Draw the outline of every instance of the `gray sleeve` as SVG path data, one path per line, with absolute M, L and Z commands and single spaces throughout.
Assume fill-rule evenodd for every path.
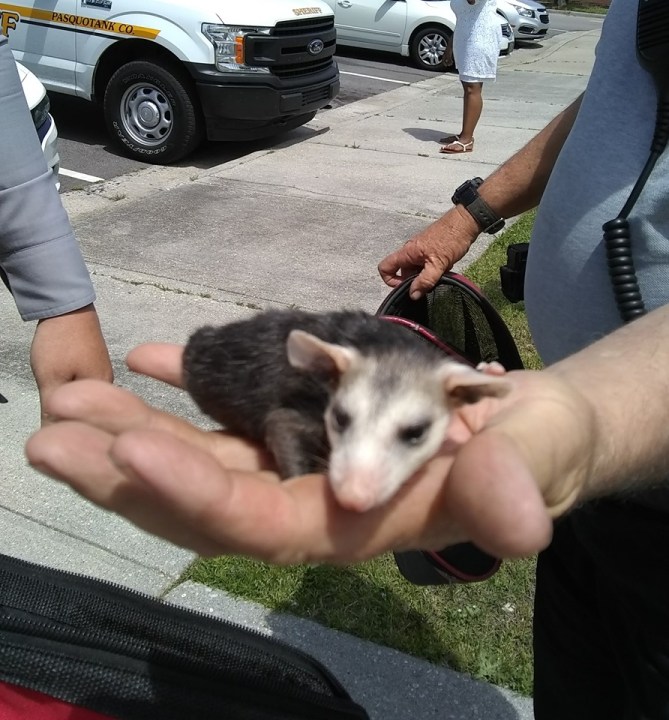
M 2 141 L 2 158 L 0 162 L 0 267 L 21 316 L 25 321 L 57 316 L 83 307 L 95 301 L 95 293 L 81 251 L 45 160 L 23 92 L 17 70 L 5 36 L 0 35 L 0 137 Z

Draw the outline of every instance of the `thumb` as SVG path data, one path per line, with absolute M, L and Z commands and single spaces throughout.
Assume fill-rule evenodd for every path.
M 532 555 L 548 546 L 552 536 L 552 521 L 536 481 L 516 445 L 508 436 L 491 429 L 475 435 L 459 451 L 450 473 L 445 499 L 449 508 L 471 540 L 485 551 L 497 557 L 522 557 Z

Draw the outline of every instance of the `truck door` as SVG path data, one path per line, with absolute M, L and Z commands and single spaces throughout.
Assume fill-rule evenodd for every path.
M 76 19 L 76 0 L 40 0 L 6 3 L 0 0 L 0 29 L 8 36 L 10 46 L 16 59 L 20 61 L 40 79 L 49 90 L 61 91 L 71 93 L 74 85 Z
M 335 17 L 338 39 L 342 44 L 353 43 L 362 43 L 365 47 L 373 46 L 383 50 L 397 50 L 401 44 L 406 24 L 407 6 L 405 0 L 335 0 Z

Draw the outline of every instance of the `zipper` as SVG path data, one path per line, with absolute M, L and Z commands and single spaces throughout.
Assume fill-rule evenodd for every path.
M 213 622 L 222 624 L 243 636 L 249 634 L 259 641 L 261 646 L 266 644 L 280 651 L 286 652 L 288 656 L 280 658 L 292 662 L 296 657 L 304 663 L 292 663 L 299 669 L 311 672 L 324 670 L 326 675 L 330 674 L 326 668 L 318 667 L 319 663 L 301 650 L 290 645 L 284 641 L 267 636 L 253 628 L 248 628 L 224 619 L 213 617 L 201 611 L 183 607 L 159 600 L 143 592 L 110 581 L 102 580 L 79 573 L 54 569 L 34 563 L 0 554 L 0 574 L 5 564 L 13 565 L 20 570 L 24 568 L 35 572 L 39 580 L 44 582 L 44 575 L 51 581 L 62 579 L 74 581 L 80 586 L 75 589 L 103 597 L 104 590 L 112 590 L 128 598 L 132 598 L 153 605 L 163 615 L 171 616 L 178 620 L 184 620 L 187 615 L 199 618 L 208 624 Z M 156 629 L 160 624 L 151 616 L 146 617 Z M 71 592 L 75 587 L 69 588 L 63 583 L 65 592 Z M 327 677 L 332 680 L 343 690 L 336 679 Z M 110 601 L 115 598 L 103 598 Z
M 316 684 L 327 690 L 315 702 L 323 702 L 334 710 L 337 699 L 350 699 L 348 693 L 330 671 L 309 655 L 280 640 L 268 637 L 257 631 L 226 620 L 214 618 L 200 611 L 183 608 L 159 600 L 139 591 L 127 588 L 119 584 L 90 577 L 83 574 L 57 570 L 0 554 L 0 574 L 7 572 L 18 580 L 25 574 L 37 585 L 53 584 L 66 595 L 76 596 L 78 590 L 96 601 L 91 614 L 101 609 L 125 617 L 126 623 L 139 614 L 152 635 L 159 637 L 161 629 L 168 629 L 167 635 L 179 635 L 186 652 L 194 648 L 188 637 L 184 624 L 194 618 L 199 620 L 201 633 L 211 639 L 216 632 L 215 625 L 221 625 L 230 633 L 226 638 L 240 649 L 238 667 L 254 666 L 252 654 L 254 649 L 264 654 L 268 660 L 283 663 L 317 681 L 306 684 L 301 691 L 310 694 L 319 695 Z M 149 641 L 129 640 L 118 632 L 105 630 L 92 631 L 68 626 L 67 614 L 61 619 L 37 620 L 46 617 L 38 610 L 25 608 L 20 596 L 13 605 L 6 579 L 0 589 L 0 617 L 0 629 L 25 635 L 35 633 L 56 642 L 67 642 L 102 652 L 109 652 L 144 658 L 150 653 L 152 658 L 168 667 L 174 667 L 175 662 L 202 675 L 208 673 L 207 658 L 197 661 L 183 652 L 169 654 L 165 649 L 158 649 Z M 215 672 L 220 667 L 220 652 L 209 667 Z M 114 604 L 120 595 L 126 606 Z M 344 711 L 343 717 L 352 716 Z M 150 606 L 142 609 L 141 604 Z

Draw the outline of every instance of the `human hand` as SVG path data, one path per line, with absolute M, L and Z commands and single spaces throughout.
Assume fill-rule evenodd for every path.
M 454 65 L 453 42 L 452 36 L 447 45 L 444 57 L 443 64 L 444 62 L 444 67 L 449 68 Z
M 101 330 L 97 314 L 93 304 L 75 311 L 38 321 L 30 351 L 31 368 L 37 384 L 40 400 L 42 425 L 48 423 L 49 419 L 45 409 L 46 400 L 55 389 L 70 381 L 85 378 L 92 378 L 113 382 L 113 373 L 108 352 Z
M 414 236 L 398 250 L 390 254 L 379 263 L 378 270 L 384 282 L 391 287 L 395 287 L 410 275 L 419 273 L 410 286 L 410 297 L 415 300 L 433 288 L 445 272 L 464 256 L 480 232 L 476 223 L 467 210 L 458 205 L 453 208 L 442 217 Z
M 493 555 L 504 557 L 531 555 L 546 546 L 551 538 L 552 518 L 566 511 L 583 494 L 593 451 L 592 413 L 586 401 L 559 376 L 525 371 L 507 374 L 514 387 L 507 397 L 464 406 L 456 414 L 442 452 L 425 466 L 384 506 L 359 514 L 339 507 L 324 475 L 313 474 L 281 482 L 263 449 L 221 432 L 205 432 L 179 418 L 150 407 L 126 390 L 100 382 L 80 381 L 58 389 L 47 401 L 49 414 L 61 421 L 38 432 L 26 443 L 28 461 L 39 470 L 72 486 L 76 491 L 105 508 L 121 514 L 144 529 L 205 555 L 244 554 L 277 564 L 313 562 L 351 563 L 391 550 L 434 549 L 469 540 Z M 135 349 L 127 359 L 131 369 L 179 385 L 182 347 L 149 345 Z

